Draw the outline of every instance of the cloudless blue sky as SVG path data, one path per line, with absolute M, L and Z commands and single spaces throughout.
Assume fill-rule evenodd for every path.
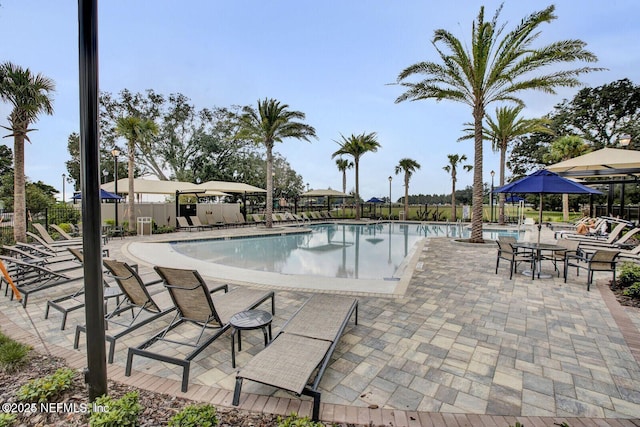
M 403 194 L 402 177 L 394 175 L 394 167 L 402 157 L 414 158 L 422 165 L 410 182 L 410 194 L 450 193 L 450 178 L 442 168 L 447 164 L 447 154 L 465 154 L 473 162 L 472 142 L 458 142 L 464 122 L 471 122 L 471 110 L 465 105 L 447 101 L 393 102 L 403 89 L 392 84 L 401 70 L 416 62 L 439 59 L 431 42 L 434 30 L 442 28 L 469 42 L 472 23 L 484 3 L 489 20 L 501 2 L 472 0 L 443 2 L 410 0 L 399 2 L 384 0 L 267 1 L 144 1 L 104 0 L 99 2 L 99 50 L 100 90 L 116 93 L 125 88 L 134 92 L 152 89 L 161 94 L 182 93 L 198 108 L 237 105 L 255 105 L 258 98 L 275 98 L 306 114 L 306 122 L 316 128 L 318 139 L 310 143 L 290 139 L 275 147 L 312 188 L 341 188 L 342 181 L 331 155 L 338 147 L 339 136 L 376 131 L 382 147 L 377 153 L 368 153 L 361 159 L 360 190 L 363 198 L 389 195 L 388 176 L 393 175 L 392 191 L 394 200 Z M 0 3 L 0 61 L 10 61 L 52 78 L 56 84 L 53 116 L 44 116 L 33 126 L 39 130 L 30 134 L 32 142 L 26 149 L 26 175 L 33 181 L 41 180 L 61 190 L 62 174 L 69 156 L 66 149 L 68 134 L 79 131 L 77 1 L 5 0 Z M 599 58 L 597 65 L 609 70 L 582 76 L 586 86 L 599 86 L 625 77 L 640 84 L 640 24 L 640 3 L 636 0 L 562 0 L 555 2 L 558 19 L 544 26 L 536 46 L 563 39 L 582 39 Z M 550 111 L 555 104 L 572 97 L 578 89 L 560 89 L 556 96 L 530 92 L 522 96 L 526 102 L 525 117 L 537 117 Z M 501 16 L 508 32 L 527 15 L 551 4 L 543 1 L 506 1 Z M 490 170 L 498 170 L 498 158 L 485 143 L 484 180 L 490 182 Z M 458 189 L 472 184 L 472 173 L 459 174 Z M 10 106 L 0 103 L 0 125 L 6 125 Z M 354 174 L 348 173 L 348 191 L 354 188 Z M 487 112 L 494 113 L 496 105 L 490 105 Z M 13 146 L 7 137 L 1 142 Z

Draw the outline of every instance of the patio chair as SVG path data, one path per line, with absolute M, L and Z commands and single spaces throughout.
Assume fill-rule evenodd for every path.
M 511 280 L 514 272 L 517 272 L 517 266 L 519 263 L 526 262 L 530 264 L 532 270 L 534 270 L 535 258 L 533 251 L 517 251 L 511 244 L 500 239 L 496 241 L 498 248 L 496 263 L 496 274 L 498 274 L 499 263 L 501 259 L 509 261 L 510 265 L 510 275 L 509 279 Z
M 357 324 L 358 312 L 358 302 L 356 298 L 327 294 L 315 294 L 304 303 L 284 325 L 279 333 L 267 347 L 256 355 L 237 373 L 232 405 L 237 406 L 239 402 L 243 380 L 249 380 L 292 392 L 298 395 L 304 394 L 313 397 L 312 419 L 318 421 L 321 393 L 318 388 L 323 375 L 331 360 L 332 355 L 351 317 L 355 314 L 355 324 Z
M 199 227 L 199 230 L 210 229 L 211 229 L 215 226 L 208 224 L 203 224 L 200 220 L 198 216 L 191 216 L 189 217 L 188 217 L 190 221 L 193 226 Z
M 166 328 L 138 346 L 129 348 L 126 366 L 125 375 L 130 376 L 133 359 L 135 355 L 181 366 L 183 370 L 181 391 L 186 392 L 188 388 L 189 373 L 191 361 L 230 327 L 229 320 L 235 313 L 256 308 L 268 300 L 271 299 L 271 313 L 275 312 L 274 292 L 244 288 L 237 288 L 228 292 L 228 285 L 220 286 L 210 290 L 204 280 L 196 270 L 190 270 L 160 267 L 153 267 L 163 280 L 166 287 L 177 310 L 174 318 Z M 156 341 L 190 347 L 193 349 L 183 357 L 170 356 L 148 350 Z M 182 336 L 175 338 L 176 333 L 171 333 L 175 328 L 187 324 L 198 326 L 199 332 L 195 338 L 188 341 Z M 214 333 L 206 336 L 205 332 L 209 329 L 215 329 Z M 223 290 L 225 292 L 216 296 L 212 294 Z
M 70 294 L 47 301 L 44 318 L 48 320 L 50 309 L 52 308 L 60 312 L 62 315 L 60 330 L 65 330 L 68 314 L 74 311 L 81 309 L 85 306 L 84 295 L 84 284 L 74 292 Z M 119 299 L 123 293 L 116 287 L 110 287 L 108 283 L 104 280 L 104 291 L 103 293 L 105 312 L 107 311 L 107 303 L 109 299 L 116 298 L 116 303 L 119 304 Z M 84 262 L 83 252 L 80 249 L 74 248 L 68 248 L 69 251 L 81 266 Z
M 72 236 L 69 234 L 57 224 L 49 224 L 49 226 L 53 229 L 61 236 L 66 240 L 78 240 L 78 236 Z
M 580 241 L 576 240 L 568 239 L 560 239 L 556 242 L 558 246 L 562 246 L 566 250 L 557 251 L 553 251 L 550 256 L 546 256 L 542 259 L 547 259 L 551 260 L 557 273 L 559 278 L 560 273 L 560 269 L 558 268 L 558 264 L 564 267 L 565 262 L 568 256 L 574 256 L 580 253 Z
M 593 280 L 593 273 L 596 271 L 611 272 L 613 275 L 613 280 L 615 283 L 616 275 L 616 259 L 619 255 L 619 251 L 605 250 L 596 250 L 593 254 L 589 255 L 575 254 L 577 255 L 567 255 L 565 260 L 564 277 L 564 281 L 566 284 L 569 267 L 576 267 L 576 272 L 579 277 L 579 269 L 587 269 L 587 291 L 590 291 L 590 286 Z
M 603 243 L 607 245 L 612 245 L 620 238 L 622 231 L 630 224 L 621 222 L 617 224 L 615 228 L 606 236 L 606 239 L 591 236 L 587 236 L 575 234 L 563 235 L 564 238 L 580 240 L 586 243 L 602 244 Z
M 36 222 L 32 222 L 31 225 L 38 233 L 43 240 L 49 244 L 56 244 L 61 242 L 68 243 L 72 242 L 78 244 L 82 244 L 82 240 L 78 238 L 73 238 L 69 240 L 58 241 L 53 238 L 42 224 Z
M 119 327 L 119 331 L 115 333 L 108 331 L 105 337 L 109 343 L 108 362 L 113 363 L 116 341 L 121 338 L 175 310 L 175 307 L 162 309 L 154 300 L 148 287 L 163 283 L 160 279 L 145 283 L 132 266 L 124 262 L 104 258 L 103 264 L 117 284 L 124 297 L 112 311 L 105 316 L 107 329 L 113 325 Z M 86 325 L 77 325 L 73 347 L 77 350 L 81 331 L 86 333 Z M 127 311 L 131 311 L 131 318 L 125 319 L 121 315 Z
M 223 212 L 222 216 L 224 220 L 225 225 L 229 226 L 233 226 L 235 227 L 239 225 L 240 225 L 237 216 L 233 213 L 228 213 L 224 214 Z
M 81 240 L 63 241 L 58 241 L 48 242 L 49 239 L 45 239 L 38 235 L 34 233 L 27 231 L 26 234 L 34 240 L 37 244 L 46 249 L 50 251 L 55 253 L 60 252 L 66 252 L 66 248 L 71 247 L 82 247 L 83 243 Z
M 10 256 L 21 260 L 27 262 L 51 265 L 70 261 L 74 259 L 73 257 L 65 256 L 61 254 L 53 253 L 46 251 L 37 252 L 35 253 L 30 250 L 24 250 L 25 248 L 7 245 L 0 246 L 5 253 Z
M 188 231 L 196 230 L 200 230 L 200 227 L 196 225 L 189 224 L 186 217 L 176 217 L 178 224 L 178 229 L 181 230 L 190 230 Z
M 77 267 L 54 270 L 45 265 L 40 265 L 36 263 L 25 262 L 13 257 L 4 256 L 0 256 L 0 260 L 7 264 L 9 273 L 12 275 L 12 281 L 23 295 L 22 301 L 22 305 L 26 307 L 29 295 L 34 293 L 82 279 L 82 276 L 69 276 L 68 272 L 77 269 L 82 266 Z M 8 292 L 8 286 L 5 292 L 5 297 Z M 3 277 L 2 281 L 6 281 Z M 12 293 L 11 298 L 14 298 Z

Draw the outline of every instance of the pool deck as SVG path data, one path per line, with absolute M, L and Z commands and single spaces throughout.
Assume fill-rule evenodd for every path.
M 469 245 L 444 238 L 431 238 L 420 249 L 405 293 L 391 294 L 344 292 L 359 297 L 359 325 L 348 325 L 321 383 L 322 398 L 321 419 L 326 422 L 403 426 L 509 426 L 518 421 L 527 426 L 548 426 L 565 421 L 571 426 L 640 426 L 640 310 L 619 305 L 606 285 L 608 275 L 596 275 L 596 285 L 587 293 L 585 273 L 577 278 L 573 270 L 566 284 L 558 277 L 536 280 L 518 274 L 510 281 L 506 263 L 495 273 L 496 245 Z M 177 367 L 148 359 L 135 359 L 133 375 L 125 378 L 126 347 L 138 344 L 169 321 L 169 317 L 141 329 L 117 343 L 115 363 L 108 366 L 108 378 L 142 388 L 230 407 L 236 370 L 231 367 L 230 336 L 225 333 L 192 362 L 189 392 L 180 392 L 181 371 Z M 21 305 L 6 298 L 0 300 L 0 320 L 3 332 L 45 351 L 29 318 L 53 355 L 65 357 L 71 366 L 80 369 L 86 366 L 86 349 L 73 350 L 74 325 L 85 322 L 82 309 L 70 314 L 65 331 L 59 331 L 60 315 L 55 311 L 44 320 L 46 300 L 69 292 L 77 284 L 31 295 L 25 312 Z M 310 415 L 311 400 L 248 382 L 243 387 L 240 408 L 284 415 L 294 412 Z M 253 227 L 117 239 L 107 242 L 111 257 L 138 263 L 141 274 L 148 280 L 157 278 L 150 265 L 130 256 L 126 247 L 134 242 L 263 232 Z M 288 286 L 276 288 L 276 312 L 273 323 L 275 333 L 313 291 Z M 264 346 L 261 332 L 243 334 L 243 350 L 235 354 L 239 369 Z M 553 241 L 553 232 L 543 228 L 543 241 Z M 168 295 L 160 295 L 160 303 L 169 304 Z M 221 282 L 214 277 L 208 277 L 213 285 Z

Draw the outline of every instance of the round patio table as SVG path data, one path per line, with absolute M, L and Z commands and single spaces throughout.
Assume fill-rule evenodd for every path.
M 566 248 L 555 244 L 540 243 L 532 242 L 518 242 L 511 245 L 515 248 L 519 248 L 531 250 L 536 252 L 534 270 L 524 270 L 522 274 L 533 278 L 536 276 L 539 278 L 546 279 L 554 276 L 551 274 L 541 272 L 541 253 L 544 251 L 549 251 L 553 252 L 560 251 L 566 251 Z
M 262 329 L 264 336 L 265 347 L 268 344 L 272 337 L 271 330 L 272 314 L 263 310 L 248 310 L 237 313 L 228 320 L 232 328 L 231 336 L 232 354 L 232 367 L 236 368 L 235 357 L 235 335 L 238 334 L 238 351 L 241 351 L 241 330 L 247 330 Z

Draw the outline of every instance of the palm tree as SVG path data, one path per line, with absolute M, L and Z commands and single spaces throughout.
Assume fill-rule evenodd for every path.
M 116 122 L 116 132 L 127 140 L 128 162 L 128 228 L 132 233 L 135 229 L 135 208 L 134 185 L 134 173 L 136 148 L 143 150 L 148 148 L 150 137 L 158 133 L 158 128 L 155 122 L 149 119 L 143 119 L 133 116 L 119 117 Z
M 359 189 L 359 162 L 361 156 L 368 152 L 376 152 L 380 145 L 376 138 L 378 137 L 375 132 L 367 134 L 363 133 L 359 135 L 352 135 L 348 138 L 342 135 L 341 136 L 341 141 L 335 141 L 341 146 L 338 150 L 332 154 L 332 158 L 343 155 L 353 156 L 355 169 L 355 189 L 356 211 L 356 220 L 359 220 L 361 216 L 361 211 Z
M 549 152 L 544 157 L 544 161 L 550 163 L 554 163 L 567 160 L 585 154 L 590 151 L 589 146 L 585 143 L 581 137 L 574 135 L 560 137 L 554 140 L 549 148 Z M 569 203 L 568 194 L 563 194 L 563 219 L 565 222 L 569 220 Z
M 286 138 L 293 138 L 308 141 L 310 137 L 317 138 L 315 129 L 311 126 L 296 120 L 305 120 L 305 114 L 299 111 L 288 111 L 289 106 L 274 99 L 258 100 L 258 111 L 248 106 L 243 108 L 238 137 L 252 140 L 258 144 L 262 144 L 266 147 L 267 166 L 266 175 L 267 189 L 266 212 L 266 228 L 272 228 L 273 199 L 273 149 L 275 142 L 281 142 Z
M 404 218 L 408 220 L 408 210 L 409 206 L 408 199 L 409 182 L 412 175 L 416 170 L 420 169 L 420 164 L 416 161 L 412 159 L 408 158 L 404 158 L 399 161 L 395 168 L 395 174 L 397 175 L 404 172 L 404 184 L 405 188 L 404 205 Z
M 456 201 L 455 196 L 457 177 L 457 169 L 458 165 L 463 163 L 463 162 L 467 161 L 466 155 L 448 154 L 449 164 L 443 167 L 446 172 L 450 173 L 452 182 L 452 218 L 455 222 L 457 220 L 456 207 Z M 469 165 L 463 165 L 463 170 L 469 171 L 473 169 L 473 166 Z
M 353 162 L 347 159 L 339 158 L 340 159 L 336 159 L 336 165 L 340 172 L 342 172 L 342 183 L 343 193 L 347 194 L 346 193 L 346 171 L 354 166 Z M 343 216 L 344 214 L 344 198 L 343 200 Z
M 9 136 L 14 136 L 14 241 L 26 241 L 26 200 L 24 150 L 24 140 L 31 142 L 27 134 L 36 129 L 28 129 L 30 125 L 35 122 L 41 113 L 51 115 L 53 111 L 51 94 L 55 89 L 55 82 L 41 74 L 33 75 L 29 69 L 25 69 L 10 62 L 5 62 L 0 67 L 0 100 L 12 104 L 13 108 L 8 117 L 10 126 L 4 128 L 10 131 Z
M 535 132 L 540 133 L 551 134 L 554 132 L 548 127 L 552 122 L 548 119 L 525 119 L 518 117 L 524 107 L 519 105 L 508 107 L 500 107 L 496 108 L 495 121 L 491 116 L 487 116 L 486 125 L 483 129 L 483 138 L 492 142 L 492 151 L 500 153 L 499 177 L 499 186 L 505 186 L 506 158 L 507 151 L 511 142 L 520 137 Z M 505 216 L 505 193 L 499 193 L 499 224 L 504 224 Z M 470 139 L 474 139 L 474 130 L 471 124 L 466 124 L 471 127 L 464 129 L 469 133 L 458 140 Z
M 497 101 L 509 101 L 521 105 L 525 103 L 517 96 L 523 91 L 532 89 L 555 95 L 555 87 L 574 87 L 579 85 L 578 75 L 600 69 L 588 67 L 566 70 L 557 69 L 559 64 L 580 61 L 592 62 L 598 60 L 594 54 L 584 49 L 586 44 L 579 40 L 566 40 L 552 43 L 537 49 L 531 45 L 540 34 L 538 27 L 555 19 L 555 6 L 551 5 L 545 9 L 527 16 L 513 30 L 502 37 L 504 28 L 498 21 L 502 6 L 498 8 L 492 20 L 485 22 L 484 7 L 480 8 L 476 21 L 472 25 L 472 39 L 469 47 L 444 29 L 437 29 L 434 34 L 433 43 L 443 63 L 425 61 L 407 67 L 398 76 L 397 82 L 407 89 L 396 99 L 396 103 L 409 100 L 444 99 L 465 103 L 472 108 L 474 128 L 474 161 L 472 229 L 470 242 L 482 243 L 482 217 L 483 185 L 482 181 L 483 141 L 482 125 L 487 105 Z M 423 80 L 416 82 L 406 81 L 412 76 L 424 76 Z M 554 66 L 549 72 L 541 70 L 548 66 Z M 544 74 L 532 75 L 536 70 Z

